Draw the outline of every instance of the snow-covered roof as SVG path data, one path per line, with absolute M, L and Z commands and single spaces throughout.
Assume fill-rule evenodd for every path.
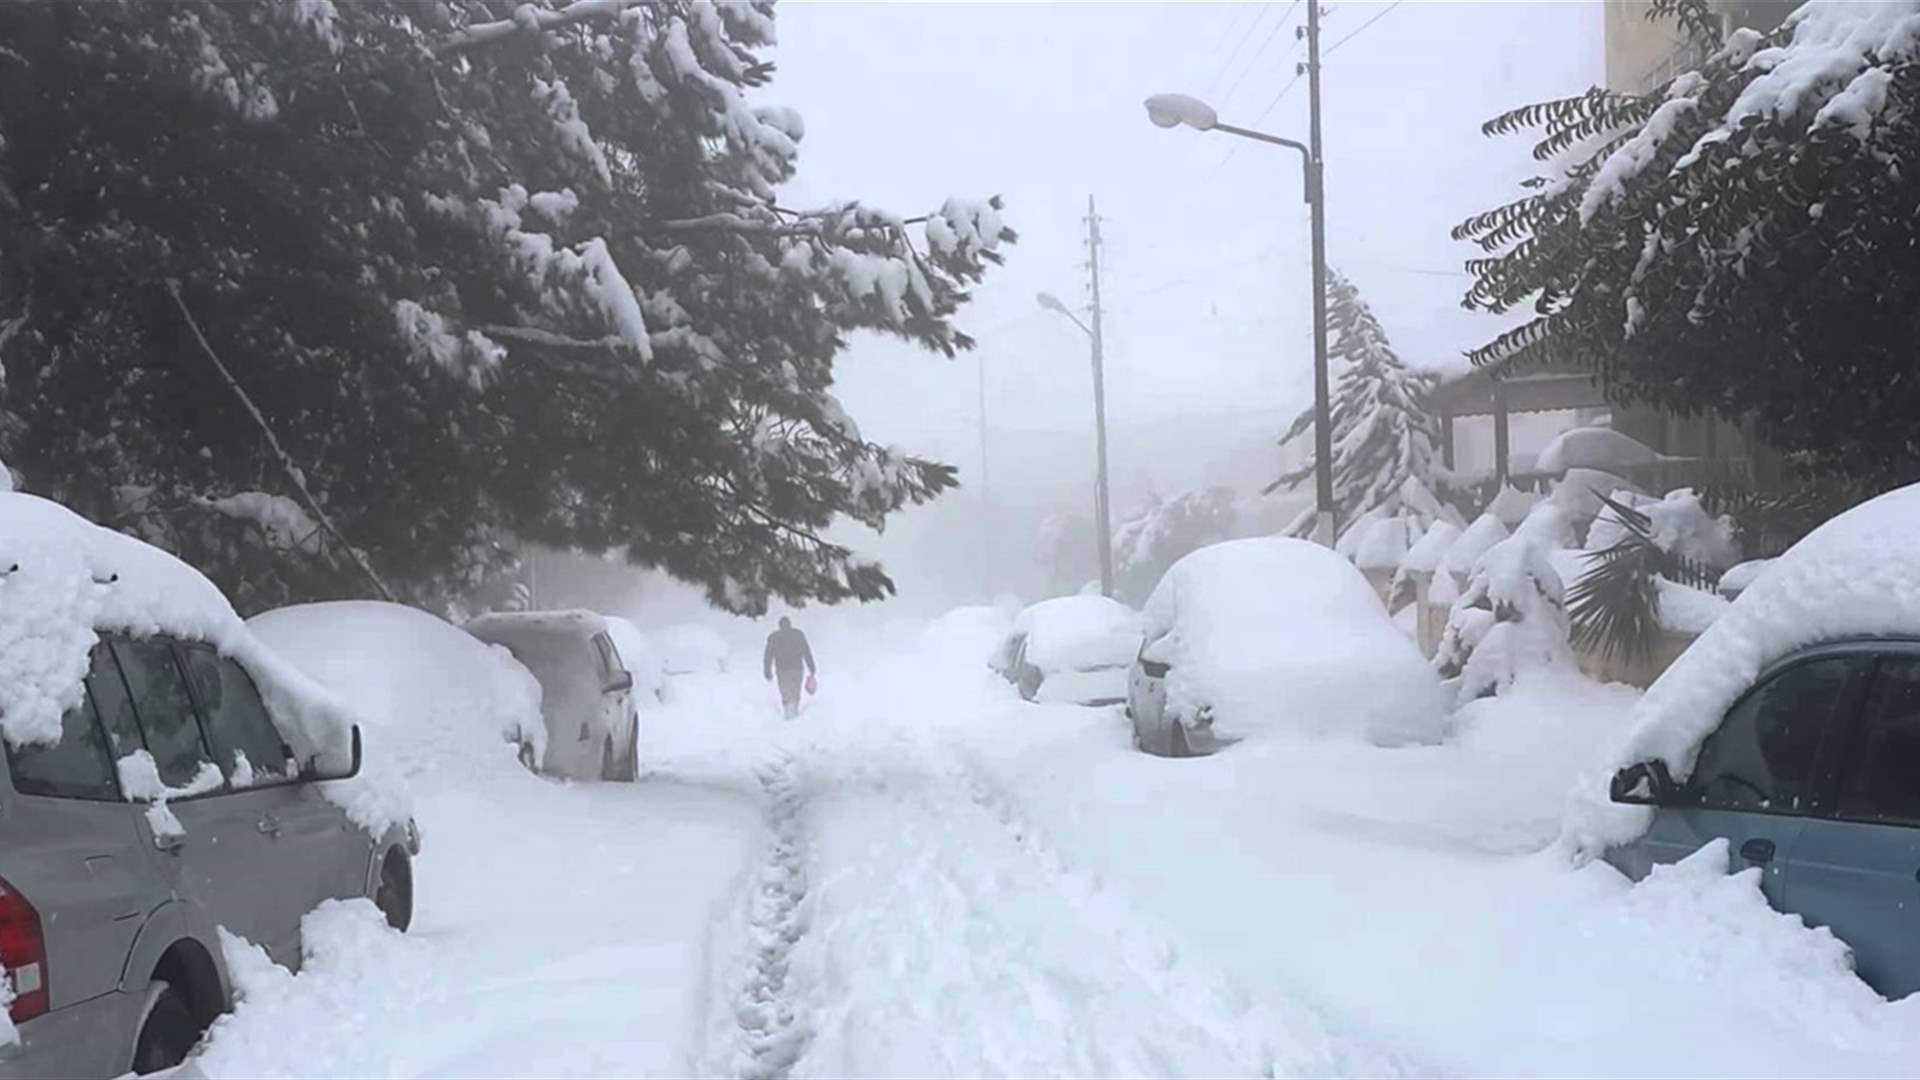
M 474 617 L 461 625 L 463 629 L 484 639 L 530 633 L 553 633 L 587 636 L 608 630 L 605 617 L 596 612 L 579 609 L 515 612 L 491 612 Z
M 1663 456 L 1638 440 L 1607 427 L 1591 426 L 1573 428 L 1559 434 L 1543 447 L 1536 458 L 1535 468 L 1542 473 L 1561 474 L 1570 468 L 1585 467 L 1611 471 L 1656 463 Z
M 1615 770 L 1648 759 L 1663 761 L 1677 779 L 1689 774 L 1700 742 L 1717 727 L 1726 711 L 1766 666 L 1805 646 L 1853 636 L 1920 635 L 1920 549 L 1912 541 L 1920 526 L 1920 484 L 1884 494 L 1827 522 L 1779 558 L 1735 600 L 1649 689 L 1634 712 L 1630 730 L 1576 794 L 1567 833 L 1582 852 L 1595 853 L 1608 844 L 1626 842 L 1646 826 L 1647 814 L 1608 803 L 1607 781 Z
M 297 755 L 328 768 L 344 767 L 350 755 L 350 732 L 359 718 L 350 708 L 262 645 L 242 622 L 220 590 L 202 574 L 170 554 L 121 533 L 95 525 L 54 502 L 22 493 L 0 493 L 0 738 L 15 746 L 58 740 L 63 712 L 80 701 L 91 650 L 102 631 L 137 636 L 160 635 L 207 642 L 242 664 L 255 679 L 268 710 Z M 358 780 L 322 785 L 363 826 L 381 831 L 408 812 L 403 788 Z

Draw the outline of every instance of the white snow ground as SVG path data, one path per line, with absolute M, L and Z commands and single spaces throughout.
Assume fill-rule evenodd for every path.
M 1726 878 L 1714 852 L 1634 887 L 1601 863 L 1573 870 L 1553 842 L 1567 791 L 1634 705 L 1632 691 L 1524 681 L 1502 700 L 1471 706 L 1446 744 L 1389 750 L 1344 741 L 1252 740 L 1213 758 L 1171 762 L 1135 755 L 1118 711 L 1025 704 L 983 668 L 995 627 L 982 620 L 854 657 L 823 652 L 822 694 L 787 725 L 757 671 L 680 677 L 646 726 L 640 785 L 556 785 L 509 772 L 459 786 L 414 780 L 425 844 L 414 933 L 386 932 L 364 906 L 338 905 L 312 917 L 309 967 L 294 977 L 249 965 L 248 998 L 216 1032 L 200 1065 L 211 1075 L 712 1075 L 780 1077 L 916 1075 L 1910 1075 L 1920 1070 L 1920 1006 L 1883 1002 L 1847 973 L 1838 943 L 1766 908 L 1752 878 Z

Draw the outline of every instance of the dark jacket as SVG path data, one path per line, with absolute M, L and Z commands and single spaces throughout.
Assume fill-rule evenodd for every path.
M 776 669 L 783 673 L 797 674 L 802 666 L 810 673 L 816 670 L 814 658 L 805 635 L 798 628 L 789 627 L 775 630 L 768 638 L 763 659 L 763 665 L 766 677 L 772 677 Z

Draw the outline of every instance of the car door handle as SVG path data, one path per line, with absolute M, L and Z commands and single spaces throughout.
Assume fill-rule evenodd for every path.
M 1762 838 L 1754 838 L 1748 840 L 1741 845 L 1740 852 L 1741 856 L 1751 863 L 1758 864 L 1770 863 L 1776 852 L 1776 846 L 1773 840 Z
M 267 836 L 276 837 L 280 835 L 282 827 L 278 818 L 269 813 L 261 817 L 256 824 L 256 830 Z

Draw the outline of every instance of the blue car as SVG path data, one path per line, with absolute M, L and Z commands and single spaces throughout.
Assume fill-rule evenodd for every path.
M 1612 801 L 1657 807 L 1651 827 L 1636 841 L 1608 852 L 1607 861 L 1634 879 L 1644 877 L 1654 865 L 1678 861 L 1716 838 L 1727 839 L 1733 871 L 1760 867 L 1764 892 L 1772 906 L 1829 929 L 1852 948 L 1857 974 L 1880 993 L 1898 998 L 1920 989 L 1920 641 L 1874 638 L 1833 642 L 1795 653 L 1764 670 L 1703 743 L 1690 777 L 1678 783 L 1659 761 L 1631 765 L 1612 778 Z

